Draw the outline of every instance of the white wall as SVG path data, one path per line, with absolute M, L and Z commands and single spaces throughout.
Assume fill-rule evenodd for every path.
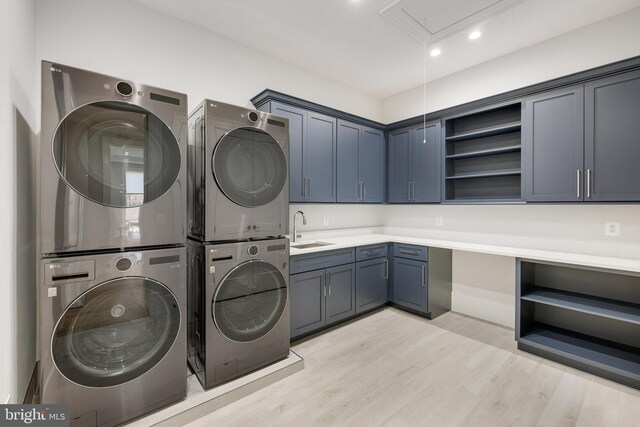
M 358 205 L 328 204 L 290 204 L 290 212 L 289 231 L 293 230 L 293 216 L 299 209 L 303 212 L 307 220 L 307 225 L 302 225 L 300 228 L 302 234 L 311 231 L 317 231 L 341 229 L 368 227 L 377 227 L 383 225 L 385 220 L 385 206 L 379 205 Z M 299 216 L 297 222 L 298 226 L 302 224 L 302 220 Z M 329 221 L 325 226 L 325 217 Z
M 640 55 L 640 7 L 515 52 L 431 82 L 427 83 L 426 112 L 435 111 L 527 86 L 617 61 Z M 420 115 L 426 111 L 423 93 L 424 86 L 420 86 L 385 99 L 382 103 L 382 119 L 385 124 Z M 422 67 L 422 63 L 416 61 L 416 67 Z
M 13 403 L 22 401 L 35 362 L 36 322 L 35 298 L 36 290 L 35 203 L 35 143 L 36 114 L 35 17 L 35 0 L 10 0 L 3 2 L 2 17 L 0 23 L 0 56 L 4 64 L 0 68 L 0 142 L 3 154 L 0 158 L 0 180 L 2 187 L 0 194 L 0 206 L 5 207 L 0 212 L 0 234 L 3 238 L 0 247 L 0 269 L 2 276 L 0 291 L 0 339 L 0 404 L 9 399 Z
M 383 224 L 388 227 L 411 228 L 414 233 L 425 232 L 437 238 L 438 233 L 445 233 L 447 238 L 530 247 L 551 250 L 575 252 L 597 255 L 640 259 L 640 205 L 606 205 L 598 204 L 546 205 L 531 204 L 527 205 L 384 205 Z M 453 277 L 452 310 L 510 327 L 514 327 L 515 299 L 515 258 L 458 251 L 453 251 Z M 621 234 L 618 238 L 604 236 L 604 225 L 606 221 L 621 222 Z M 436 217 L 442 217 L 442 226 L 436 226 Z
M 267 88 L 342 110 L 374 120 L 381 120 L 381 101 L 342 84 L 272 57 L 193 25 L 127 0 L 71 0 L 59 1 L 39 0 L 37 4 L 38 48 L 38 60 L 44 59 L 117 76 L 186 93 L 189 97 L 189 109 L 193 108 L 205 98 L 241 105 L 248 105 L 251 98 Z

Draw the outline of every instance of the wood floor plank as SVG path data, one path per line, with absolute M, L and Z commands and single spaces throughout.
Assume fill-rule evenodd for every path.
M 305 369 L 272 385 L 189 424 L 190 427 L 283 426 L 435 426 L 599 426 L 640 427 L 640 392 L 517 350 L 512 330 L 451 312 L 431 321 L 391 308 L 385 308 L 359 319 L 298 342 L 292 348 L 305 359 Z

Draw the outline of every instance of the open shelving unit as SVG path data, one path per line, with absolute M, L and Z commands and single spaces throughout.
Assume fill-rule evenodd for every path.
M 445 167 L 444 202 L 484 201 L 515 202 L 522 200 L 521 140 L 521 104 L 520 102 L 445 120 L 445 148 L 444 153 Z
M 518 343 L 518 348 L 636 388 L 640 388 L 640 274 L 625 272 L 524 260 L 518 260 L 516 339 Z

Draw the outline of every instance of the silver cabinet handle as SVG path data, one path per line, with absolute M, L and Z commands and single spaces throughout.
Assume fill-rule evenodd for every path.
M 409 250 L 400 249 L 399 252 L 399 253 L 403 254 L 410 255 L 418 256 L 420 253 L 419 251 L 415 251 Z
M 422 279 L 421 285 L 422 283 L 422 287 L 424 287 L 426 286 L 425 279 L 426 274 L 425 269 L 426 271 L 426 265 L 423 265 L 422 268 L 422 276 L 421 281 Z
M 330 285 L 331 275 L 331 273 L 327 272 L 326 274 L 326 278 L 325 278 L 327 285 Z
M 357 200 L 361 200 L 361 183 L 362 182 L 358 181 L 357 186 Z
M 417 200 L 415 198 L 415 181 L 413 181 L 412 184 L 412 199 L 413 201 Z
M 365 201 L 366 199 L 366 185 L 363 181 L 362 183 L 362 195 L 363 193 L 362 200 Z
M 581 172 L 579 168 L 577 171 L 576 169 L 576 197 L 579 198 L 581 197 L 580 190 L 580 178 Z
M 327 289 L 325 285 L 323 288 L 323 296 L 326 297 L 327 295 Z
M 410 180 L 408 183 L 408 200 L 411 201 L 411 192 L 412 184 Z
M 586 193 L 587 191 L 586 197 L 589 198 L 591 197 L 591 170 L 589 169 L 587 169 L 586 186 Z
M 310 177 L 307 177 L 307 199 L 310 199 Z
M 302 199 L 305 200 L 306 200 L 306 177 L 303 177 L 302 194 Z
M 385 277 L 383 278 L 388 279 L 389 277 L 389 263 L 388 259 L 385 259 Z
M 328 295 L 331 296 L 331 287 L 329 284 L 328 289 Z

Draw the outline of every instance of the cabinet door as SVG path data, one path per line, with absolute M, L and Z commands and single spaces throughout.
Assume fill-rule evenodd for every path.
M 411 171 L 412 171 L 413 191 L 412 198 L 414 202 L 441 202 L 441 166 L 442 160 L 440 154 L 441 139 L 440 136 L 440 123 L 425 126 L 421 126 L 413 131 L 412 138 L 410 155 L 412 164 Z
M 423 312 L 427 312 L 427 280 L 428 276 L 426 270 L 428 263 L 395 257 L 394 260 L 393 278 L 394 284 L 394 296 L 393 301 L 397 304 Z
M 336 119 L 328 116 L 312 112 L 307 112 L 307 132 L 303 147 L 303 173 L 306 180 L 306 202 L 336 202 Z
M 325 270 L 317 270 L 309 272 L 292 275 L 290 277 L 290 334 L 291 338 L 307 333 L 324 326 L 325 322 Z
M 369 260 L 356 263 L 356 314 L 385 304 L 388 299 L 388 261 L 386 257 Z
M 271 102 L 271 113 L 284 117 L 289 119 L 289 131 L 290 135 L 289 156 L 289 168 L 290 202 L 300 202 L 304 201 L 303 186 L 303 142 L 305 138 L 306 126 L 306 111 L 302 109 L 275 102 Z
M 326 283 L 327 287 L 326 306 L 326 323 L 330 324 L 355 314 L 355 264 L 349 264 L 326 269 Z
M 583 86 L 581 85 L 528 98 L 525 102 L 525 110 L 523 130 L 523 158 L 525 174 L 525 197 L 527 201 L 581 201 L 584 195 L 583 180 L 583 149 L 584 145 L 583 132 Z
M 371 203 L 382 202 L 384 198 L 384 177 L 385 173 L 384 150 L 384 133 L 380 130 L 364 127 L 362 128 L 359 150 L 359 163 L 360 179 L 363 184 L 360 197 L 363 201 Z
M 342 120 L 338 120 L 337 141 L 337 202 L 358 202 L 362 199 L 359 171 L 359 144 L 361 136 L 361 126 Z
M 409 181 L 410 177 L 409 164 L 409 153 L 411 134 L 411 130 L 405 129 L 406 130 L 397 131 L 389 134 L 389 155 L 388 186 L 389 192 L 388 199 L 389 203 L 406 203 L 410 201 L 410 196 Z
M 588 178 L 585 200 L 590 201 L 640 201 L 640 169 L 638 165 L 640 157 L 640 72 L 636 71 L 588 83 L 585 88 L 585 164 Z

